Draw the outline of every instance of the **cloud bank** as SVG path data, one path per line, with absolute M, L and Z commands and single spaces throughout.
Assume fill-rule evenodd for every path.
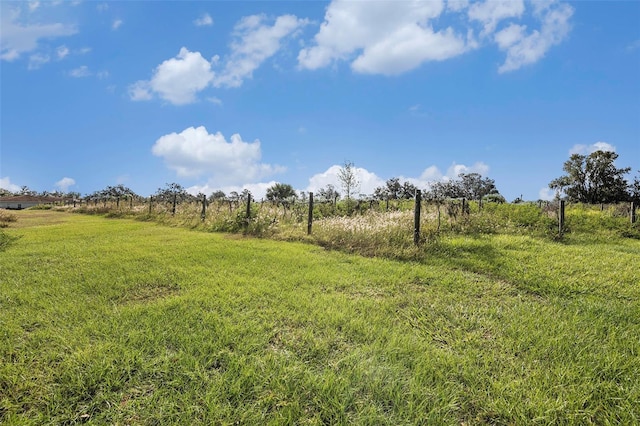
M 446 6 L 443 0 L 389 2 L 385 1 L 367 2 L 357 2 L 345 0 L 334 0 L 327 8 L 324 20 L 311 45 L 302 49 L 297 57 L 300 68 L 312 70 L 323 68 L 338 62 L 348 62 L 354 72 L 371 74 L 396 75 L 412 70 L 427 62 L 441 61 L 455 57 L 493 41 L 506 55 L 506 60 L 497 70 L 501 73 L 512 71 L 540 60 L 552 46 L 559 44 L 568 35 L 573 8 L 567 4 L 554 1 L 537 2 L 525 4 L 523 0 L 488 0 L 471 4 L 465 1 L 449 1 Z M 453 15 L 455 24 L 436 29 L 438 22 L 447 14 Z M 520 22 L 528 10 L 528 25 Z
M 346 61 L 354 73 L 393 76 L 411 71 L 428 62 L 448 60 L 488 45 L 493 45 L 505 54 L 504 62 L 496 69 L 500 73 L 511 72 L 540 61 L 552 47 L 561 43 L 570 32 L 573 9 L 569 4 L 553 0 L 526 3 L 522 0 L 489 0 L 473 3 L 463 0 L 448 0 L 364 1 L 334 0 L 327 6 L 324 19 L 313 39 L 301 48 L 297 55 L 297 67 L 304 70 L 317 70 Z M 238 88 L 267 60 L 284 48 L 286 40 L 301 37 L 302 29 L 312 24 L 309 20 L 286 14 L 273 19 L 260 14 L 243 17 L 234 27 L 228 54 L 223 57 L 216 55 L 207 60 L 201 52 L 193 52 L 184 46 L 176 57 L 165 60 L 153 70 L 151 79 L 137 81 L 129 86 L 130 100 L 143 101 L 158 97 L 177 106 L 196 102 L 198 93 L 208 88 Z M 204 14 L 193 22 L 198 26 L 212 25 L 213 21 L 209 14 Z M 441 22 L 451 22 L 443 26 Z

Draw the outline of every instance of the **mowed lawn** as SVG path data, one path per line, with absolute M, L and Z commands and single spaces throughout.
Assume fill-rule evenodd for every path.
M 5 232 L 20 237 L 0 253 L 0 424 L 356 424 L 361 425 L 444 424 L 640 424 L 640 241 L 627 238 L 599 239 L 575 236 L 560 242 L 523 236 L 448 237 L 429 250 L 423 262 L 406 262 L 360 257 L 326 250 L 318 246 L 193 231 L 137 221 L 46 211 L 23 211 Z

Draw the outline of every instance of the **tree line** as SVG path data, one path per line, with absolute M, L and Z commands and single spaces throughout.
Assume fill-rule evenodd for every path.
M 640 172 L 630 183 L 625 176 L 631 171 L 631 167 L 619 168 L 614 164 L 619 155 L 613 151 L 596 151 L 588 155 L 574 154 L 562 165 L 565 174 L 551 181 L 548 186 L 556 192 L 556 198 L 576 202 L 592 204 L 632 201 L 640 204 Z M 435 182 L 422 191 L 424 199 L 433 202 L 441 202 L 447 199 L 464 199 L 490 202 L 503 203 L 507 201 L 498 191 L 494 180 L 477 173 L 460 173 L 457 178 Z M 0 196 L 23 195 L 65 198 L 89 202 L 124 201 L 141 201 L 148 198 L 139 195 L 129 188 L 120 184 L 95 191 L 83 197 L 78 192 L 44 191 L 39 193 L 24 186 L 18 191 L 13 192 L 0 188 Z M 240 192 L 233 191 L 227 194 L 220 190 L 215 191 L 208 195 L 201 193 L 195 195 L 188 193 L 184 187 L 177 183 L 168 183 L 159 189 L 151 196 L 158 202 L 177 203 L 199 201 L 241 203 L 254 196 L 246 189 Z M 354 194 L 358 194 L 360 185 L 354 163 L 348 161 L 339 169 L 338 176 L 342 192 L 331 183 L 319 189 L 315 193 L 316 200 L 336 204 L 343 196 L 348 205 L 354 198 Z M 360 200 L 382 201 L 414 199 L 418 187 L 408 181 L 401 182 L 400 178 L 394 177 L 387 180 L 384 185 L 376 188 L 372 194 L 365 196 L 358 196 Z M 292 185 L 284 183 L 276 183 L 266 190 L 266 200 L 287 207 L 298 200 L 306 201 L 308 194 L 303 191 L 297 192 Z M 521 202 L 522 198 L 518 198 L 513 202 Z

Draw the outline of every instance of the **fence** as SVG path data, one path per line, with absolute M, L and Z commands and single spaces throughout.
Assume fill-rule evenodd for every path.
M 404 227 L 406 235 L 415 244 L 419 244 L 435 234 L 442 232 L 494 233 L 509 228 L 518 230 L 541 231 L 561 237 L 567 232 L 591 229 L 598 226 L 608 228 L 618 228 L 636 223 L 637 204 L 633 203 L 591 205 L 569 204 L 564 201 L 511 204 L 485 203 L 463 199 L 435 200 L 423 200 L 421 192 L 417 191 L 415 200 L 345 200 L 341 201 L 316 199 L 310 192 L 307 200 L 294 202 L 288 201 L 279 202 L 234 199 L 208 200 L 204 197 L 195 201 L 180 203 L 177 199 L 158 200 L 153 197 L 136 199 L 130 198 L 125 202 L 118 200 L 93 200 L 87 204 L 74 204 L 74 210 L 94 211 L 115 215 L 143 216 L 166 222 L 172 222 L 192 227 L 200 226 L 215 231 L 240 232 L 260 234 L 285 225 L 290 227 L 289 232 L 310 235 L 326 226 L 342 228 L 348 232 L 368 228 L 378 230 L 382 227 Z M 361 219 L 367 216 L 370 222 Z M 371 223 L 375 220 L 383 225 Z

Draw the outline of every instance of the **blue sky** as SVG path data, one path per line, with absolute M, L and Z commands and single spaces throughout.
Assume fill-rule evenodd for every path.
M 640 169 L 640 2 L 634 1 L 426 1 L 315 1 L 123 2 L 0 2 L 0 186 L 14 191 L 24 185 L 38 191 L 75 191 L 85 194 L 121 183 L 146 196 L 170 182 L 177 182 L 195 193 L 249 189 L 259 198 L 273 182 L 289 183 L 299 190 L 315 190 L 330 183 L 340 187 L 335 172 L 347 160 L 357 165 L 361 194 L 370 194 L 388 178 L 399 177 L 426 189 L 430 182 L 456 177 L 459 172 L 478 172 L 493 179 L 508 201 L 521 195 L 530 200 L 550 197 L 547 182 L 562 174 L 562 165 L 571 153 L 607 149 L 619 153 L 618 166 Z

